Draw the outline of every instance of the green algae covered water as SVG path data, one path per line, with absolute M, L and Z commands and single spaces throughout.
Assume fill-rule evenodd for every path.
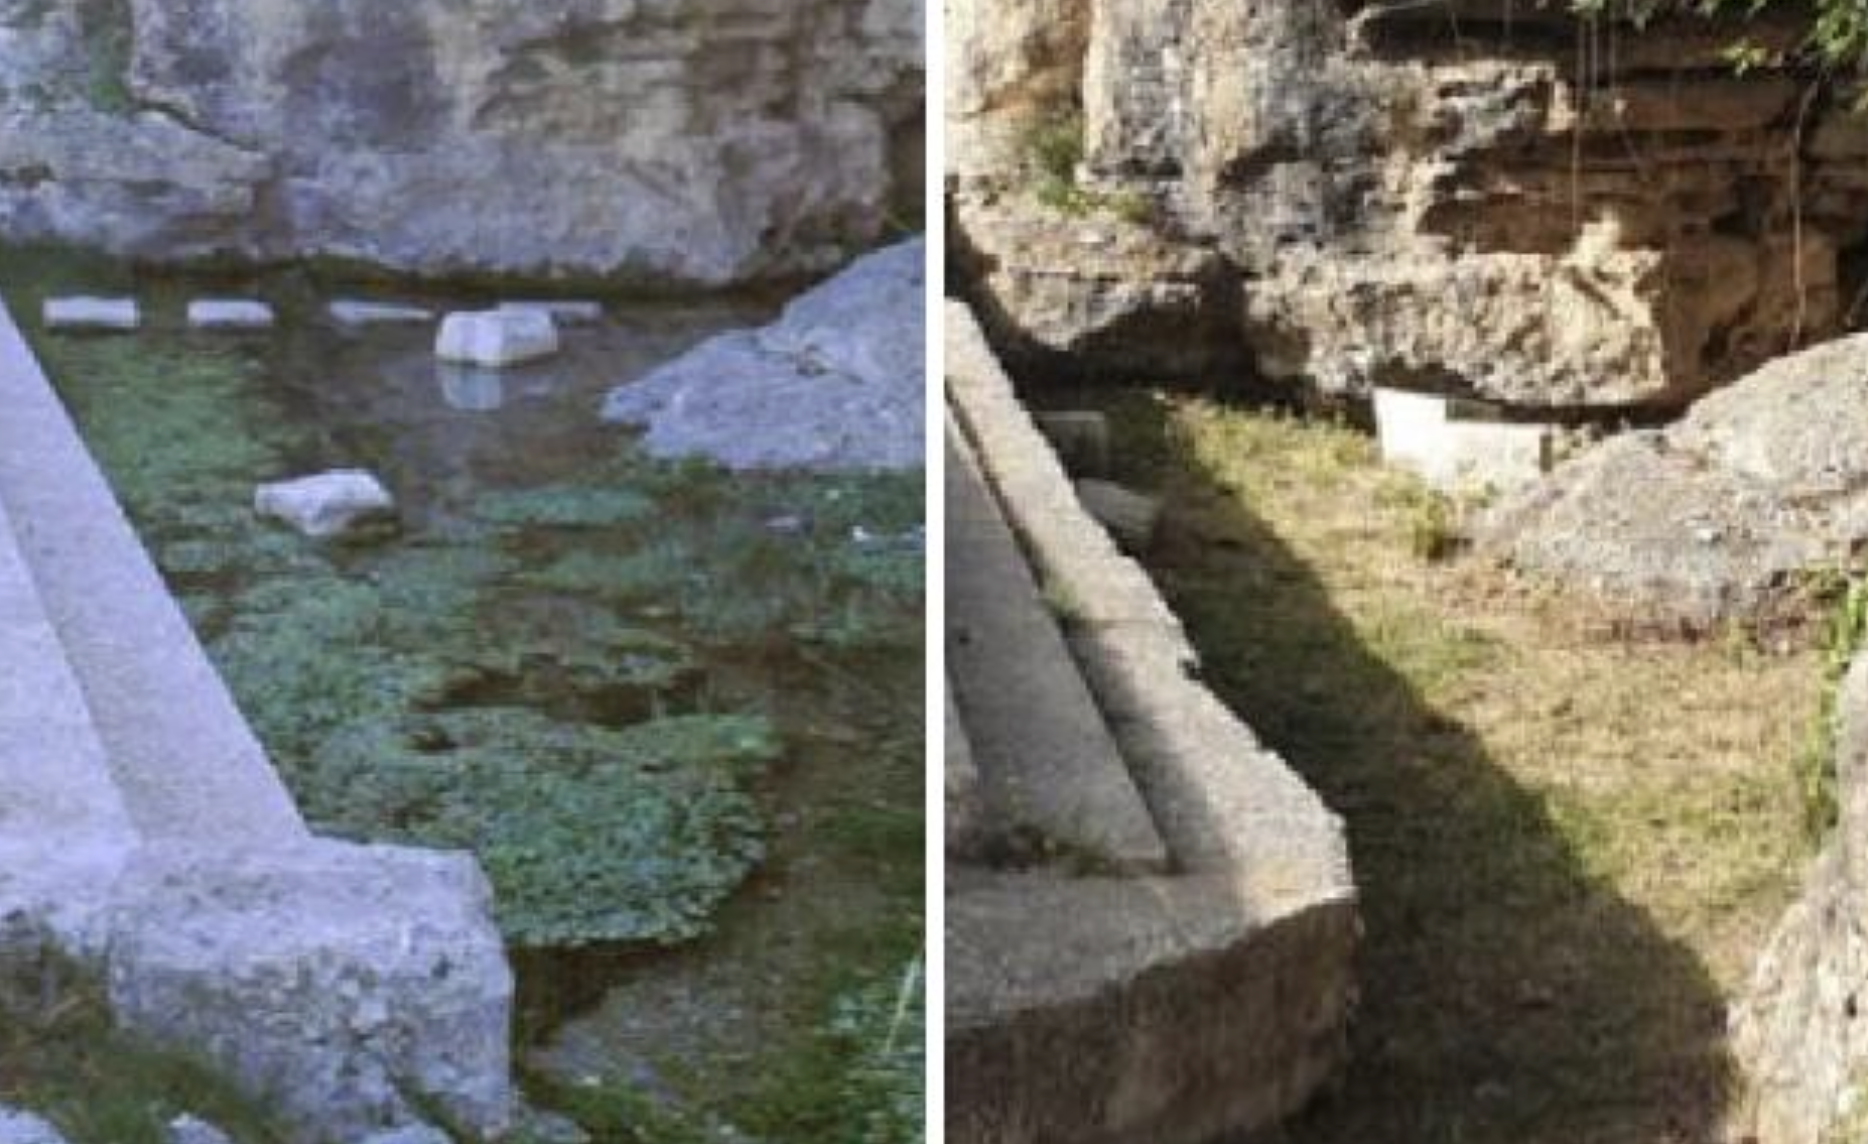
M 305 272 L 239 282 L 136 277 L 120 266 L 50 251 L 0 252 L 0 286 L 177 596 L 310 820 L 333 836 L 474 849 L 488 872 L 521 981 L 519 1056 L 532 1102 L 572 1117 L 598 1141 L 908 1141 L 922 1138 L 922 475 L 744 476 L 650 460 L 596 414 L 603 394 L 720 330 L 769 320 L 777 302 L 758 298 L 614 302 L 603 324 L 565 329 L 566 353 L 543 365 L 493 374 L 438 364 L 429 326 L 342 331 L 322 315 L 332 291 Z M 257 519 L 250 506 L 256 483 L 349 466 L 374 470 L 398 496 L 400 528 L 344 543 L 313 542 Z M 38 328 L 46 294 L 135 290 L 147 328 L 134 336 L 71 336 Z M 180 316 L 190 296 L 262 293 L 280 309 L 280 329 L 260 336 L 187 332 Z M 486 299 L 416 295 L 416 300 L 459 309 Z

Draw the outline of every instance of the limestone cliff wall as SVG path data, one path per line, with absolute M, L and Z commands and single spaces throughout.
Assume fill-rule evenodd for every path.
M 1792 348 L 1842 329 L 1861 277 L 1852 257 L 1868 232 L 1868 122 L 1850 114 L 1852 99 L 1783 64 L 1738 74 L 1726 56 L 1740 30 L 1687 17 L 1635 28 L 1569 17 L 1562 6 L 1474 0 L 1427 4 L 1297 0 L 1077 0 L 1084 49 L 1073 70 L 986 38 L 956 82 L 992 77 L 998 93 L 953 101 L 960 136 L 1018 139 L 1046 116 L 1080 114 L 1084 133 L 1079 177 L 1094 201 L 1122 203 L 1127 223 L 1091 218 L 1089 225 L 1125 230 L 1143 215 L 1156 243 L 1218 253 L 1238 280 L 1235 324 L 1207 326 L 1211 335 L 1245 340 L 1263 373 L 1353 394 L 1379 384 L 1462 392 L 1538 408 L 1679 404 Z M 1013 144 L 955 166 L 962 251 L 1008 330 L 1067 351 L 1071 339 L 1043 329 L 1058 316 L 1022 299 L 1036 277 L 1075 279 L 1093 296 L 1110 277 L 1033 264 L 1030 232 L 1005 245 L 1008 215 L 1026 232 L 1081 230 L 1086 220 L 1047 218 L 1020 196 L 1021 158 Z M 1802 30 L 1791 23 L 1752 22 L 1742 32 L 1767 50 L 1792 46 Z M 990 9 L 985 0 L 949 0 L 956 11 Z M 1070 92 L 1031 112 L 1049 91 Z
M 878 237 L 892 204 L 919 191 L 923 78 L 920 0 L 341 0 L 0 0 L 0 238 L 67 238 L 158 261 L 228 253 L 248 257 L 335 256 L 426 274 L 464 270 L 718 283 L 821 268 Z

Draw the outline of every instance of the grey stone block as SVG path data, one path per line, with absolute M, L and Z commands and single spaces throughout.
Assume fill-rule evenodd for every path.
M 436 354 L 443 361 L 494 369 L 510 367 L 554 356 L 560 351 L 560 339 L 551 315 L 540 309 L 508 309 L 477 312 L 451 313 L 445 318 L 437 341 Z
M 491 913 L 491 891 L 470 856 L 320 841 L 293 846 L 230 850 L 167 846 L 144 850 L 118 887 L 111 920 L 110 1001 L 119 1023 L 157 1041 L 201 1052 L 290 1121 L 340 1139 L 417 1121 L 422 1108 L 435 1107 L 477 1134 L 495 1138 L 509 1128 L 514 1106 L 508 1044 L 513 981 Z

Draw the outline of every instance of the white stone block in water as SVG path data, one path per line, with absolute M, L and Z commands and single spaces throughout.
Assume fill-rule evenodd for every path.
M 1441 491 L 1508 491 L 1535 482 L 1553 465 L 1554 431 L 1550 425 L 1457 419 L 1447 397 L 1377 388 L 1373 396 L 1381 453 L 1386 462 L 1412 471 Z
M 1081 502 L 1088 513 L 1108 530 L 1121 546 L 1134 551 L 1145 550 L 1152 542 L 1161 515 L 1161 503 L 1158 498 L 1135 492 L 1115 483 L 1093 479 L 1076 481 L 1075 487 Z
M 351 327 L 403 324 L 425 324 L 433 321 L 435 316 L 431 310 L 415 306 L 345 299 L 332 302 L 327 309 L 330 315 L 340 326 Z
M 103 298 L 79 296 L 49 299 L 44 304 L 44 322 L 49 329 L 79 331 L 134 331 L 141 326 L 140 308 L 134 299 Z
M 317 538 L 336 536 L 362 523 L 392 514 L 395 507 L 393 497 L 375 476 L 363 470 L 339 470 L 291 480 L 261 485 L 255 493 L 255 509 L 259 514 L 282 521 L 305 535 Z
M 0 1144 L 67 1144 L 65 1137 L 47 1121 L 36 1115 L 19 1110 L 0 1106 Z
M 190 302 L 187 315 L 189 325 L 194 328 L 208 330 L 269 330 L 276 323 L 273 309 L 264 302 L 247 299 L 204 299 Z
M 437 343 L 437 354 L 442 360 L 494 368 L 512 366 L 554 355 L 560 350 L 560 342 L 555 324 L 550 314 L 536 310 L 494 310 L 450 314 L 445 318 Z
M 540 311 L 549 315 L 558 325 L 573 325 L 592 324 L 602 321 L 604 314 L 603 303 L 586 300 L 514 300 L 501 302 L 498 309 L 503 312 L 524 311 Z

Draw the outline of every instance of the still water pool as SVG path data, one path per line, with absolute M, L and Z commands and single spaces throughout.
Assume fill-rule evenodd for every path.
M 308 272 L 219 281 L 159 278 L 50 251 L 0 257 L 0 286 L 175 592 L 309 818 L 328 834 L 475 849 L 490 874 L 521 982 L 520 1055 L 533 1102 L 575 1118 L 599 1140 L 911 1141 L 921 1138 L 922 759 L 922 475 L 742 476 L 649 460 L 595 415 L 603 394 L 722 329 L 768 321 L 776 299 L 612 300 L 604 323 L 565 329 L 566 353 L 538 366 L 492 374 L 437 364 L 429 327 L 342 331 L 322 311 L 340 287 Z M 254 518 L 255 484 L 343 466 L 373 469 L 399 498 L 400 529 L 363 540 L 315 543 Z M 68 336 L 38 329 L 39 300 L 49 292 L 133 290 L 142 298 L 149 328 L 133 336 Z M 255 336 L 187 332 L 180 318 L 187 297 L 230 292 L 265 295 L 282 313 L 278 331 Z M 396 297 L 458 308 L 489 299 L 405 291 Z

